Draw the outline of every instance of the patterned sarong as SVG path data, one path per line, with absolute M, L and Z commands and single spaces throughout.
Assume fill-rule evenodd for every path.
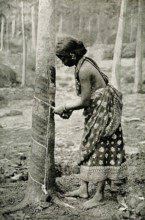
M 78 163 L 81 167 L 81 179 L 85 181 L 89 181 L 96 182 L 104 180 L 108 178 L 112 180 L 124 179 L 127 175 L 126 170 L 125 156 L 124 147 L 121 124 L 122 104 L 122 94 L 112 86 L 108 84 L 105 88 L 99 89 L 92 93 L 91 99 L 91 103 L 89 107 L 84 109 L 83 115 L 85 116 L 84 131 L 78 156 Z

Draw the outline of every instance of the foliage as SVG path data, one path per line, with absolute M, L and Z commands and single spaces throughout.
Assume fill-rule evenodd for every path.
M 84 41 L 86 46 L 91 46 L 95 44 L 113 44 L 115 43 L 120 7 L 120 1 L 116 0 L 56 0 L 56 26 L 57 36 L 71 35 Z M 14 44 L 19 51 L 22 44 L 21 17 L 21 11 L 20 0 L 0 0 L 0 16 L 2 13 L 9 25 L 9 36 L 10 46 Z M 136 40 L 137 20 L 137 0 L 128 0 L 126 21 L 125 28 L 124 38 L 123 43 L 131 43 Z M 25 30 L 28 48 L 31 48 L 31 6 L 34 5 L 35 11 L 34 20 L 35 18 L 36 29 L 37 31 L 38 11 L 38 0 L 24 0 L 24 10 Z M 11 25 L 14 18 L 16 22 L 16 32 L 15 39 L 11 39 Z M 131 45 L 131 52 L 128 51 L 127 46 L 124 50 L 123 54 L 124 53 L 123 57 L 134 57 L 134 50 Z M 112 50 L 111 48 L 104 52 L 104 58 L 112 58 Z M 145 9 L 145 3 L 143 6 L 143 12 Z M 143 13 L 143 19 L 145 19 L 145 13 Z M 5 32 L 6 30 L 6 22 L 5 24 Z M 142 24 L 145 26 L 145 23 Z M 131 35 L 132 32 L 133 38 Z M 0 20 L 1 22 L 1 15 Z M 145 30 L 145 28 L 142 29 Z M 15 51 L 15 49 L 12 50 Z

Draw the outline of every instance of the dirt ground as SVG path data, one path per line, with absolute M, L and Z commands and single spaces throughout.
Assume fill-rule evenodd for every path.
M 10 220 L 48 220 L 53 220 L 57 219 L 62 220 L 110 220 L 131 219 L 138 220 L 145 219 L 145 213 L 136 210 L 137 205 L 144 203 L 145 193 L 145 119 L 144 102 L 145 104 L 145 94 L 134 94 L 131 92 L 133 83 L 126 84 L 122 79 L 122 87 L 124 95 L 123 100 L 124 105 L 123 112 L 122 122 L 125 145 L 127 155 L 128 173 L 128 181 L 120 186 L 115 185 L 109 186 L 106 182 L 105 193 L 105 204 L 99 206 L 95 208 L 85 211 L 80 208 L 85 199 L 73 198 L 61 198 L 65 205 L 61 206 L 51 203 L 44 204 L 35 208 L 29 207 L 11 214 L 3 216 L 3 219 Z M 0 210 L 16 205 L 22 200 L 24 196 L 28 178 L 29 154 L 31 146 L 31 117 L 33 98 L 33 88 L 18 88 L 6 88 L 0 89 L 0 95 L 5 98 L 0 100 L 0 187 Z M 69 120 L 64 120 L 56 116 L 56 136 L 55 159 L 58 176 L 56 181 L 60 189 L 64 192 L 71 191 L 79 187 L 79 174 L 72 174 L 70 165 L 75 159 L 75 155 L 78 149 L 83 129 L 83 120 L 82 111 L 75 111 Z M 68 70 L 64 68 L 59 70 L 60 74 L 57 75 L 57 81 L 56 104 L 60 103 L 65 99 L 73 98 L 75 94 L 72 70 Z M 90 183 L 89 188 L 90 198 L 93 196 L 96 186 Z M 107 73 L 109 65 L 104 64 Z M 126 64 L 124 60 L 124 65 Z

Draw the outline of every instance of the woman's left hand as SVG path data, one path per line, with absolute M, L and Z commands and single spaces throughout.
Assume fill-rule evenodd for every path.
M 60 106 L 54 108 L 54 112 L 59 115 L 62 115 L 65 111 L 65 106 L 64 105 L 60 105 Z

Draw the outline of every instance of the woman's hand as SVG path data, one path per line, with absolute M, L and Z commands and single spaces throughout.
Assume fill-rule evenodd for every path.
M 59 116 L 64 119 L 69 119 L 73 111 L 71 110 L 67 110 L 61 115 Z
M 65 111 L 65 106 L 64 105 L 60 105 L 60 106 L 54 108 L 54 110 L 55 114 L 62 115 Z

